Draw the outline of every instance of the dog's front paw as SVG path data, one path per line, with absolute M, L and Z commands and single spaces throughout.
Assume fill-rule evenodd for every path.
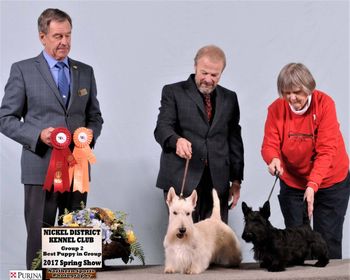
M 192 265 L 192 266 L 184 272 L 187 274 L 199 274 L 203 272 L 206 269 L 202 267 L 197 265 L 196 266 Z
M 325 267 L 329 262 L 329 260 L 327 259 L 321 259 L 323 260 L 319 260 L 315 263 L 315 267 Z
M 268 271 L 271 272 L 280 272 L 285 270 L 285 267 L 278 264 L 279 265 L 274 264 L 272 265 L 269 267 L 268 266 Z
M 265 262 L 261 262 L 260 264 L 260 268 L 268 268 L 269 266 L 270 265 Z
M 188 269 L 190 270 L 186 270 L 185 273 L 186 274 L 192 274 L 190 275 L 195 274 L 200 274 L 202 271 L 198 269 Z
M 175 269 L 171 267 L 165 267 L 164 272 L 165 273 L 170 274 L 175 273 Z

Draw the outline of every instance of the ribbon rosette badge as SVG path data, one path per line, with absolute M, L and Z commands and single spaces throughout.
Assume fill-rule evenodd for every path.
M 92 130 L 88 129 L 84 127 L 79 127 L 81 128 L 76 129 L 73 135 L 73 139 L 75 146 L 73 151 L 73 155 L 77 163 L 76 165 L 70 167 L 69 171 L 70 181 L 73 180 L 73 191 L 78 191 L 82 193 L 89 191 L 89 163 L 92 164 L 96 162 L 96 159 L 89 145 L 93 139 L 93 135 Z
M 51 157 L 43 188 L 46 190 L 50 191 L 53 183 L 54 188 L 54 192 L 61 192 L 70 191 L 70 185 L 68 167 L 74 165 L 76 162 L 72 154 L 69 149 L 69 145 L 71 142 L 71 135 L 68 129 L 60 127 L 53 130 L 50 137 L 53 149 L 52 150 Z

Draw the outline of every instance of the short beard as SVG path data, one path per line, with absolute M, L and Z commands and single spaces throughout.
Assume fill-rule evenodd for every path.
M 197 85 L 198 90 L 203 94 L 211 94 L 215 89 L 215 87 L 210 88 L 206 87 L 203 87 L 199 85 L 198 87 Z

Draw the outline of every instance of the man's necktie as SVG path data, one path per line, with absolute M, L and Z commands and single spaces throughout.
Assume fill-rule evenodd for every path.
M 69 96 L 69 86 L 67 78 L 65 74 L 64 67 L 66 66 L 64 62 L 57 62 L 55 66 L 56 67 L 59 69 L 58 72 L 58 88 L 63 99 L 65 103 L 66 106 Z
M 209 93 L 203 93 L 204 99 L 205 108 L 207 113 L 208 120 L 210 123 L 212 116 L 212 109 L 211 98 L 211 94 Z

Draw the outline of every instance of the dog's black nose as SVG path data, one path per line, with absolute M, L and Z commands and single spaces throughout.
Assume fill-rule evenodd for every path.
M 252 240 L 253 238 L 253 234 L 248 232 L 243 232 L 242 237 L 242 239 L 246 241 L 247 242 L 253 241 Z
M 186 228 L 182 227 L 178 229 L 178 233 L 175 235 L 180 239 L 182 239 L 184 237 L 186 232 Z

